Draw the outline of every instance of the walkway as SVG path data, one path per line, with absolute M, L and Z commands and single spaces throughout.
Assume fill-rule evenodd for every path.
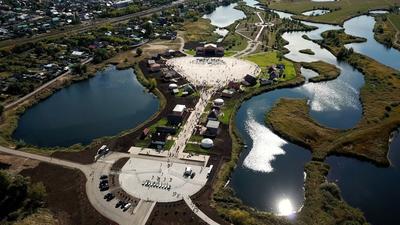
M 197 207 L 192 201 L 189 196 L 187 196 L 183 198 L 185 202 L 194 213 L 205 222 L 210 225 L 219 225 L 219 224 L 207 216 L 207 215 L 197 208 Z
M 256 26 L 261 27 L 256 36 L 254 39 L 252 39 L 240 33 L 237 29 L 238 26 L 236 26 L 235 31 L 238 34 L 248 39 L 248 44 L 245 49 L 241 51 L 236 53 L 236 54 L 232 56 L 237 58 L 242 57 L 243 57 L 252 53 L 256 51 L 257 49 L 262 43 L 263 42 L 259 41 L 260 36 L 262 35 L 265 28 L 271 26 L 271 24 L 265 24 L 265 22 L 262 17 L 261 18 L 260 12 L 256 12 L 257 15 L 260 21 L 261 22 L 255 23 Z
M 91 204 L 99 213 L 121 225 L 132 225 L 145 224 L 155 204 L 156 203 L 147 203 L 139 205 L 135 213 L 124 212 L 120 209 L 114 207 L 117 202 L 117 198 L 109 202 L 105 201 L 103 197 L 105 193 L 99 191 L 98 186 L 98 182 L 101 175 L 106 174 L 110 174 L 110 170 L 113 163 L 119 159 L 125 157 L 129 157 L 130 155 L 126 153 L 120 153 L 112 152 L 103 159 L 101 159 L 94 163 L 89 165 L 85 165 L 55 158 L 48 156 L 39 155 L 7 148 L 0 146 L 0 152 L 20 157 L 27 158 L 73 169 L 77 169 L 83 172 L 87 180 L 86 185 L 86 193 Z

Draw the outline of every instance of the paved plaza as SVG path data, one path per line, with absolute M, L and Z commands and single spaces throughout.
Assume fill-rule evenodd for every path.
M 140 199 L 161 202 L 172 202 L 181 200 L 186 196 L 190 196 L 196 193 L 204 186 L 207 181 L 208 168 L 206 167 L 195 165 L 191 165 L 180 163 L 154 160 L 150 159 L 138 158 L 131 157 L 121 170 L 119 177 L 120 186 L 128 193 L 133 196 Z M 196 175 L 192 178 L 184 176 L 184 174 L 186 167 L 190 167 L 195 174 Z M 156 186 L 144 185 L 147 181 L 151 184 L 156 184 Z
M 227 85 L 229 81 L 241 81 L 247 74 L 251 75 L 256 76 L 261 72 L 260 68 L 255 64 L 251 62 L 238 59 L 232 57 L 216 58 L 190 57 L 180 57 L 178 58 L 174 58 L 167 61 L 167 65 L 186 78 L 188 81 L 197 86 L 204 85 L 219 88 Z

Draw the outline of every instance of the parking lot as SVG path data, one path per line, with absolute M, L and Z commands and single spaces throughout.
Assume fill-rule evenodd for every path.
M 130 195 L 136 198 L 160 202 L 172 202 L 181 200 L 185 196 L 189 196 L 194 194 L 200 190 L 205 184 L 207 180 L 207 176 L 208 168 L 200 166 L 177 163 L 169 163 L 164 161 L 136 158 L 131 158 L 120 171 L 119 180 L 120 187 Z

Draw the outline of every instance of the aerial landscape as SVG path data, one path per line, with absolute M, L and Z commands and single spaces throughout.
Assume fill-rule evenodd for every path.
M 0 225 L 109 225 L 206 225 L 399 225 L 400 179 L 400 0 L 0 0 Z

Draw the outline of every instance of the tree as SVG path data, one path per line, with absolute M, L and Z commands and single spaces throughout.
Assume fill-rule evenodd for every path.
M 1 117 L 4 111 L 4 107 L 3 104 L 0 103 L 0 117 Z
M 74 65 L 73 64 L 72 69 L 71 67 L 73 73 L 78 74 L 83 74 L 87 72 L 87 68 L 86 64 L 83 64 L 79 63 Z
M 137 48 L 136 51 L 137 56 L 141 56 L 143 52 L 143 50 L 141 48 Z

